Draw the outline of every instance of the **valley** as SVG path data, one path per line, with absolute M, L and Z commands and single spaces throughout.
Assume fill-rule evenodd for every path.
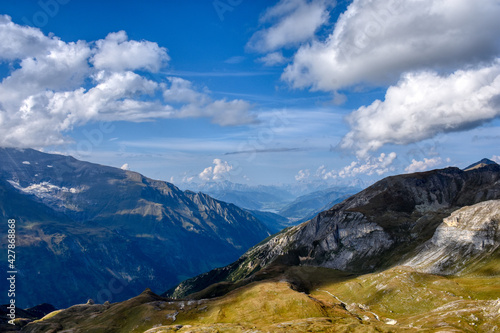
M 86 303 L 56 311 L 25 326 L 22 332 L 50 332 L 70 330 L 76 332 L 303 332 L 496 332 L 500 327 L 500 165 L 490 164 L 466 171 L 450 168 L 386 178 L 300 225 L 287 228 L 250 249 L 236 261 L 225 267 L 215 269 L 183 282 L 162 295 L 155 294 L 149 289 L 124 302 L 100 304 Z

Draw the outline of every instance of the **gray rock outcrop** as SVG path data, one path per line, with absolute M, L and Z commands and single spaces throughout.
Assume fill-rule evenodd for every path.
M 437 274 L 456 274 L 466 267 L 470 261 L 476 261 L 485 256 L 493 252 L 500 247 L 500 200 L 492 200 L 461 208 L 453 212 L 450 216 L 443 219 L 443 223 L 439 226 L 431 239 L 423 245 L 420 251 L 411 259 L 404 263 L 422 272 Z

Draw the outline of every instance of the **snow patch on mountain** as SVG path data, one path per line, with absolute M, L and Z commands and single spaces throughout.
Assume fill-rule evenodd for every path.
M 11 185 L 17 189 L 25 193 L 34 195 L 40 198 L 53 198 L 58 196 L 64 193 L 70 193 L 75 194 L 80 193 L 86 190 L 84 186 L 75 188 L 61 187 L 54 185 L 49 182 L 43 182 L 36 184 L 32 184 L 26 187 L 22 187 L 19 183 L 13 180 L 7 180 Z

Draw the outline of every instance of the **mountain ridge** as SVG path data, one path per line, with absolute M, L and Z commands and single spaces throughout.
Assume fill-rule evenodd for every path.
M 22 255 L 17 263 L 20 276 L 19 285 L 25 292 L 18 299 L 19 304 L 29 307 L 46 301 L 60 308 L 92 298 L 100 302 L 121 300 L 134 296 L 147 286 L 157 290 L 165 289 L 186 278 L 237 259 L 240 254 L 269 235 L 268 229 L 250 213 L 201 193 L 183 192 L 172 184 L 148 178 L 131 171 L 79 161 L 69 156 L 47 154 L 29 149 L 0 149 L 0 192 L 6 197 L 0 204 L 0 212 L 4 218 L 16 218 L 17 249 Z M 2 251 L 2 260 L 7 251 Z M 4 230 L 0 235 L 6 237 Z
M 499 233 L 500 191 L 500 165 L 491 165 L 465 172 L 455 167 L 413 174 L 388 177 L 301 225 L 288 228 L 254 246 L 235 262 L 186 281 L 170 291 L 169 296 L 188 296 L 177 300 L 156 295 L 149 290 L 127 301 L 108 305 L 82 304 L 47 316 L 24 327 L 24 332 L 51 332 L 55 330 L 70 330 L 74 332 L 145 332 L 149 333 L 230 331 L 239 332 L 347 332 L 351 331 L 386 332 L 495 332 L 500 326 L 500 302 L 497 297 L 500 278 L 500 237 Z M 368 266 L 353 271 L 351 264 L 366 261 Z M 346 255 L 345 248 L 358 249 L 352 256 Z M 421 258 L 422 262 L 408 262 L 412 258 Z M 332 262 L 342 269 L 328 268 Z M 444 248 L 448 256 L 440 255 Z M 373 255 L 382 257 L 375 261 Z
M 290 228 L 251 249 L 236 262 L 224 268 L 218 269 L 226 273 L 220 282 L 234 283 L 250 276 L 274 261 L 294 265 L 307 265 L 318 266 L 362 273 L 384 268 L 402 260 L 406 255 L 431 238 L 439 224 L 456 209 L 483 201 L 500 198 L 500 166 L 496 164 L 466 172 L 454 167 L 418 173 L 387 177 L 301 225 Z M 181 283 L 169 296 L 184 297 L 191 293 L 200 291 L 209 285 L 204 280 L 214 281 L 210 275 L 220 275 L 217 269 Z

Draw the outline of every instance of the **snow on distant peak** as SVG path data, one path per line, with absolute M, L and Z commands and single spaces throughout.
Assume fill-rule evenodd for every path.
M 86 189 L 82 187 L 76 188 L 61 187 L 54 185 L 49 182 L 43 182 L 36 184 L 32 184 L 28 186 L 23 188 L 18 182 L 11 180 L 7 181 L 17 189 L 23 192 L 34 195 L 40 198 L 53 198 L 63 193 L 70 193 L 74 194 L 79 193 Z

